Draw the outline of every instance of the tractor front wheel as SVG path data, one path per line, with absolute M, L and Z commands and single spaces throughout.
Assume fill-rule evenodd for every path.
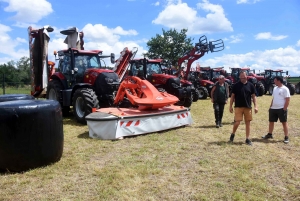
M 272 95 L 273 93 L 274 85 L 272 83 L 269 87 L 269 94 Z
M 199 89 L 198 87 L 199 95 L 199 99 L 207 99 L 208 95 L 208 92 L 206 88 L 202 87 L 200 87 Z
M 287 86 L 290 91 L 290 95 L 294 95 L 295 93 L 295 85 L 290 83 L 288 83 Z
M 99 102 L 95 93 L 92 89 L 88 88 L 81 88 L 76 90 L 73 96 L 73 104 L 72 102 L 73 108 L 73 112 L 75 117 L 77 121 L 78 122 L 82 124 L 86 124 L 86 122 L 85 117 L 92 112 L 92 108 L 99 108 Z
M 258 94 L 258 96 L 263 96 L 265 93 L 265 89 L 263 84 L 262 83 L 258 83 L 256 90 L 257 90 Z

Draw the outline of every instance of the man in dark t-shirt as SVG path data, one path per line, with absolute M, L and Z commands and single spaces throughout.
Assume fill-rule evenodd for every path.
M 246 144 L 251 145 L 252 145 L 252 143 L 249 138 L 250 134 L 250 122 L 252 119 L 252 114 L 251 99 L 252 99 L 255 109 L 255 113 L 259 112 L 258 111 L 256 101 L 255 89 L 253 84 L 249 82 L 247 82 L 247 77 L 246 72 L 242 71 L 239 76 L 240 80 L 239 82 L 234 85 L 232 89 L 232 93 L 230 101 L 230 105 L 229 109 L 232 114 L 233 112 L 233 102 L 235 102 L 234 111 L 235 111 L 235 115 L 234 120 L 235 120 L 232 133 L 230 137 L 230 141 L 233 142 L 235 134 L 236 131 L 241 121 L 244 119 L 246 127 Z

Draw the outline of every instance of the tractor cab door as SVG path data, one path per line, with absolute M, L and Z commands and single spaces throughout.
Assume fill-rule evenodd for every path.
M 67 86 L 71 85 L 68 83 L 71 83 L 72 75 L 71 62 L 71 58 L 70 54 L 66 53 L 66 55 L 65 53 L 62 59 L 60 59 L 59 66 L 59 70 L 64 76 L 65 77 L 68 84 Z
M 153 77 L 155 77 L 155 74 L 163 74 L 161 67 L 159 63 L 147 63 L 146 68 L 147 68 L 146 79 L 149 80 L 153 80 Z

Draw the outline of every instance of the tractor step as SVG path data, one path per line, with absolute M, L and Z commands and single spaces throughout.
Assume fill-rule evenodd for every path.
M 97 138 L 105 140 L 111 140 L 121 138 L 126 136 L 130 136 L 143 134 L 156 132 L 161 131 L 192 124 L 192 119 L 190 109 L 182 106 L 176 106 L 172 105 L 167 107 L 166 107 L 155 110 L 151 110 L 143 111 L 137 109 L 131 108 L 105 108 L 99 109 L 92 113 L 86 116 L 87 124 L 89 128 L 89 136 L 92 138 Z

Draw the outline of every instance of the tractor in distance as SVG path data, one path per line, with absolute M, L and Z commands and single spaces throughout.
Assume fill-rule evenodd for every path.
M 284 78 L 284 82 L 283 84 L 288 87 L 290 91 L 290 95 L 294 95 L 296 90 L 295 89 L 295 85 L 289 82 L 287 77 L 288 75 L 288 71 L 284 71 L 279 69 L 280 70 L 265 69 L 264 74 L 264 78 L 262 81 L 265 87 L 265 93 L 269 92 L 270 96 L 271 95 L 273 94 L 273 90 L 275 86 L 274 81 L 274 77 L 276 76 L 280 76 Z
M 200 67 L 200 71 L 202 75 L 202 78 L 206 80 L 210 80 L 212 83 L 216 83 L 219 79 L 219 76 L 222 75 L 225 77 L 225 81 L 228 85 L 229 87 L 229 91 L 231 91 L 232 85 L 232 84 L 231 80 L 226 78 L 227 76 L 227 71 L 223 69 L 225 68 L 223 67 L 218 67 L 212 68 L 208 66 L 209 67 Z M 209 85 L 210 89 L 209 87 L 209 94 L 211 90 L 213 88 Z
M 160 91 L 164 91 L 177 97 L 180 101 L 175 104 L 176 105 L 187 107 L 190 107 L 192 103 L 198 101 L 198 96 L 193 94 L 196 94 L 195 89 L 191 82 L 184 80 L 180 80 L 177 76 L 173 75 L 166 74 L 163 72 L 162 65 L 163 59 L 156 59 L 138 58 L 130 60 L 130 65 L 128 69 L 129 75 L 139 77 L 139 78 L 148 80 L 151 83 Z
M 241 71 L 245 71 L 247 76 L 247 81 L 251 82 L 254 85 L 258 96 L 263 96 L 265 93 L 265 88 L 263 83 L 261 82 L 264 80 L 262 76 L 252 76 L 254 75 L 250 73 L 250 68 L 248 67 L 231 67 L 231 72 L 230 76 L 227 77 L 227 79 L 231 80 L 232 84 L 233 85 L 239 81 L 239 75 Z
M 198 90 L 200 99 L 205 99 L 210 96 L 210 92 L 214 84 L 214 83 L 209 80 L 210 79 L 205 79 L 201 78 L 202 73 L 201 72 L 201 66 L 200 68 L 200 72 L 196 70 L 197 71 L 191 71 L 191 66 L 193 62 L 199 59 L 204 56 L 205 53 L 212 52 L 218 52 L 223 50 L 224 49 L 224 45 L 223 40 L 220 39 L 215 41 L 207 41 L 207 37 L 204 35 L 199 38 L 199 42 L 195 44 L 194 48 L 191 50 L 185 53 L 183 57 L 179 58 L 178 63 L 179 68 L 181 67 L 184 61 L 187 61 L 186 66 L 186 70 L 182 78 L 183 80 L 187 80 L 191 81 L 196 89 Z M 176 74 L 179 76 L 182 71 L 178 71 Z

